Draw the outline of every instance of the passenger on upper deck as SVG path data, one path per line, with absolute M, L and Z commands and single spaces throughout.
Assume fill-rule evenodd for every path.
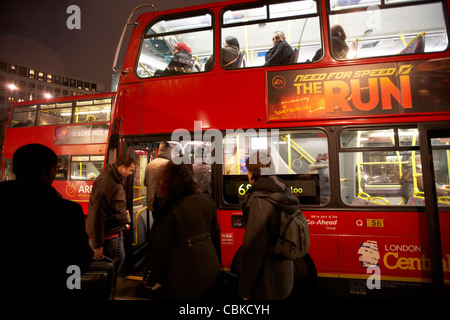
M 172 60 L 164 71 L 158 70 L 155 72 L 155 76 L 166 75 L 170 75 L 188 72 L 192 71 L 194 61 L 191 54 L 191 49 L 186 43 L 179 42 L 173 47 L 174 51 L 174 56 Z
M 291 47 L 286 41 L 284 33 L 281 31 L 276 31 L 273 35 L 272 42 L 273 40 L 273 46 L 267 53 L 265 57 L 265 62 L 264 66 L 273 66 L 287 64 L 290 58 L 293 53 L 293 49 Z
M 225 69 L 232 69 L 234 62 L 239 58 L 240 47 L 239 42 L 236 37 L 231 36 L 226 37 L 220 54 L 222 66 Z M 205 71 L 213 70 L 214 62 L 214 55 L 211 56 L 206 63 L 205 67 Z
M 345 41 L 346 39 L 346 34 L 342 26 L 338 25 L 334 25 L 330 30 L 331 38 L 331 50 L 333 58 L 342 59 L 346 59 L 349 49 Z M 322 54 L 322 47 L 316 53 L 312 60 L 313 61 L 317 61 L 321 58 Z

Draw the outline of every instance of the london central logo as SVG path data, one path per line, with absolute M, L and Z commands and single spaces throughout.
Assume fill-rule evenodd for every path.
M 373 266 L 378 266 L 380 255 L 378 249 L 378 245 L 376 241 L 372 241 L 368 240 L 361 244 L 360 249 L 359 247 L 358 254 L 360 255 L 359 260 L 361 263 L 361 267 L 363 268 L 367 268 Z

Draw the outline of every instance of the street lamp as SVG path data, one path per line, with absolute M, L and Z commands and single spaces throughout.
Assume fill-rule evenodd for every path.
M 8 88 L 12 91 L 17 90 L 17 86 L 13 83 L 10 83 L 8 86 Z

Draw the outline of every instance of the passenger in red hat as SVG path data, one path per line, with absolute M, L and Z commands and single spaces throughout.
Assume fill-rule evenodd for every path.
M 181 51 L 179 52 L 184 51 L 185 51 L 189 53 L 193 52 L 192 51 L 188 45 L 184 43 L 180 42 L 180 43 L 175 44 L 175 46 L 173 47 L 175 51 L 174 51 L 176 54 L 176 50 Z
M 177 74 L 191 72 L 193 67 L 194 61 L 191 54 L 192 51 L 188 45 L 184 43 L 180 42 L 173 46 L 174 54 L 173 60 L 168 64 L 167 68 L 163 71 L 159 70 L 155 72 L 155 76 L 168 75 L 175 75 Z

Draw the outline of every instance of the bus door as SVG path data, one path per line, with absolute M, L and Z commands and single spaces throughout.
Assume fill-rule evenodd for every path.
M 431 273 L 433 288 L 437 295 L 443 295 L 444 283 L 450 284 L 450 213 L 448 209 L 450 206 L 450 129 L 448 124 L 438 124 L 424 124 L 419 127 L 420 133 L 421 155 L 423 167 L 423 176 L 425 209 L 427 217 L 430 246 L 430 251 Z
M 127 184 L 127 204 L 131 219 L 130 229 L 125 238 L 125 247 L 127 259 L 127 266 L 128 274 L 133 274 L 139 272 L 145 264 L 149 234 L 153 220 L 147 209 L 146 196 L 146 188 L 144 184 L 145 170 L 148 163 L 154 156 L 154 147 L 150 144 L 144 144 L 128 145 L 128 154 L 135 160 L 135 170 L 133 175 L 128 177 Z

